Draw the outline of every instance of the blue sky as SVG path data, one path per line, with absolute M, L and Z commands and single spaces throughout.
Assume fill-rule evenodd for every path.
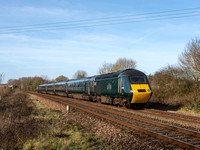
M 200 33 L 200 9 L 195 10 L 197 16 L 169 19 L 138 22 L 88 27 L 72 28 L 26 32 L 12 32 L 6 33 L 4 28 L 40 24 L 49 24 L 57 22 L 66 22 L 101 18 L 123 16 L 166 11 L 183 9 L 200 7 L 200 0 L 169 0 L 165 1 L 155 0 L 128 0 L 124 1 L 120 0 L 42 0 L 1 0 L 0 5 L 0 72 L 5 72 L 4 84 L 10 79 L 17 79 L 22 77 L 47 75 L 49 79 L 54 79 L 60 75 L 63 75 L 71 78 L 77 70 L 85 70 L 89 76 L 95 75 L 104 62 L 110 63 L 114 63 L 118 58 L 123 57 L 137 61 L 137 69 L 138 69 L 148 74 L 152 74 L 165 66 L 170 65 L 177 64 L 179 55 L 183 52 L 185 46 L 192 38 L 199 37 Z

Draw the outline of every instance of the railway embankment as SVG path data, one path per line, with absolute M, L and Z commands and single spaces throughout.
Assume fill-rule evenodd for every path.
M 108 142 L 112 144 L 112 148 L 125 149 L 133 148 L 134 149 L 181 149 L 180 147 L 189 149 L 194 148 L 198 149 L 199 139 L 200 134 L 194 130 L 189 130 L 182 128 L 179 123 L 176 126 L 164 123 L 155 118 L 156 119 L 147 118 L 141 115 L 145 112 L 150 114 L 150 110 L 144 110 L 140 111 L 136 110 L 129 110 L 121 108 L 84 101 L 69 98 L 50 95 L 42 94 L 33 94 L 39 99 L 43 99 L 49 101 L 57 102 L 62 105 L 65 105 L 65 110 L 68 104 L 72 109 L 67 113 L 67 121 L 74 122 L 94 132 L 96 135 L 105 137 Z M 170 119 L 177 119 L 177 117 L 183 122 L 193 121 L 187 116 L 187 119 L 182 119 L 186 116 L 181 116 L 177 114 L 177 116 Z M 199 124 L 199 118 L 195 118 L 194 124 Z M 172 115 L 170 114 L 158 115 L 163 118 L 166 118 L 166 115 Z M 153 113 L 151 115 L 152 117 L 159 116 Z
M 100 138 L 94 135 L 93 132 L 86 130 L 75 124 L 66 120 L 66 114 L 62 112 L 64 107 L 55 103 L 48 101 L 48 102 L 41 99 L 39 100 L 34 98 L 30 98 L 27 94 L 23 93 L 15 93 L 15 94 L 4 96 L 0 101 L 0 149 L 4 150 L 11 149 L 89 149 L 110 149 L 109 144 L 107 144 L 103 138 Z

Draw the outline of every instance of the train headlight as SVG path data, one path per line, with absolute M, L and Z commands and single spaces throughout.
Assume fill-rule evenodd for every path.
M 149 92 L 151 92 L 150 88 L 148 91 Z
M 129 92 L 133 92 L 131 93 L 136 92 L 136 90 L 132 90 Z

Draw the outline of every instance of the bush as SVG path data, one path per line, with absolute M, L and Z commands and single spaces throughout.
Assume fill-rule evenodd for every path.
M 187 106 L 188 108 L 198 110 L 199 108 L 199 103 L 200 89 L 198 84 L 193 80 L 189 80 L 185 78 L 181 75 L 181 70 L 179 70 L 179 68 L 169 66 L 155 73 L 151 78 L 151 84 L 153 92 L 153 95 L 150 101 L 150 102 L 157 103 L 169 106 L 183 107 Z M 193 96 L 196 95 L 195 97 Z
M 7 88 L 0 88 L 0 94 L 1 98 L 3 98 L 7 96 L 11 93 L 9 89 Z
M 39 134 L 38 121 L 32 118 L 29 118 L 35 106 L 32 102 L 28 99 L 26 94 L 18 93 L 19 94 L 14 94 L 3 97 L 1 101 L 0 102 L 0 116 L 2 116 L 0 119 L 1 124 L 0 129 L 0 149 L 15 149 L 17 145 L 16 144 L 24 141 L 32 137 L 36 137 Z
M 200 112 L 200 96 L 197 96 L 193 95 L 188 102 L 186 106 L 186 109 L 190 110 L 194 110 L 196 112 Z

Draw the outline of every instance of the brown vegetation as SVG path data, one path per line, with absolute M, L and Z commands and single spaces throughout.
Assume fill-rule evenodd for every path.
M 65 81 L 69 80 L 68 77 L 66 77 L 62 75 L 58 76 L 55 80 L 57 82 Z
M 45 106 L 35 99 L 30 99 L 26 94 L 20 93 L 15 93 L 17 94 L 8 95 L 0 101 L 0 149 L 4 150 L 19 149 L 89 149 L 101 149 L 106 146 L 105 142 L 100 138 L 96 137 L 90 132 L 86 132 L 75 125 L 71 124 L 66 121 L 66 117 L 60 111 L 47 108 Z
M 1 98 L 3 98 L 9 95 L 10 91 L 10 89 L 8 88 L 0 88 L 0 94 Z
M 59 76 L 54 80 L 47 80 L 49 79 L 45 76 L 41 77 L 36 76 L 34 77 L 24 77 L 17 79 L 12 79 L 8 80 L 8 84 L 16 86 L 21 90 L 24 91 L 37 91 L 37 89 L 38 85 L 46 83 L 58 82 L 63 81 L 69 80 L 67 79 L 69 78 L 62 75 L 60 76 Z
M 41 77 L 37 77 L 37 76 L 35 77 L 24 77 L 17 79 L 19 80 L 15 79 L 10 79 L 8 82 L 8 84 L 11 84 L 16 86 L 20 89 L 24 91 L 35 91 L 37 90 L 37 86 L 40 84 L 42 84 L 48 82 Z
M 189 80 L 180 75 L 181 71 L 177 68 L 172 66 L 169 66 L 155 73 L 150 79 L 151 84 L 153 91 L 153 95 L 150 101 L 152 103 L 154 103 L 150 106 L 155 106 L 157 103 L 157 106 L 163 109 L 178 109 L 182 107 L 184 107 L 188 109 L 193 109 L 198 112 L 199 110 L 200 112 L 200 83 L 196 82 L 193 80 Z
M 18 142 L 19 144 L 24 141 L 27 140 L 32 137 L 36 137 L 39 133 L 39 129 L 37 120 L 29 118 L 35 106 L 32 102 L 27 100 L 27 95 L 20 93 L 16 94 L 12 94 L 11 96 L 7 96 L 3 98 L 0 102 L 0 148 L 7 149 L 14 149 L 19 146 L 16 145 Z
M 151 101 L 153 105 L 158 104 L 159 107 L 164 106 L 162 107 L 168 108 L 170 107 L 174 109 L 179 109 L 177 108 L 183 107 L 190 110 L 192 109 L 198 112 L 200 111 L 200 40 L 196 38 L 197 39 L 192 39 L 186 46 L 185 51 L 180 55 L 179 60 L 179 65 L 177 66 L 168 66 L 155 73 L 153 76 L 150 76 L 150 80 L 153 91 L 153 95 Z
M 88 76 L 86 72 L 87 71 L 79 70 L 74 74 L 73 78 L 76 79 L 84 78 Z

